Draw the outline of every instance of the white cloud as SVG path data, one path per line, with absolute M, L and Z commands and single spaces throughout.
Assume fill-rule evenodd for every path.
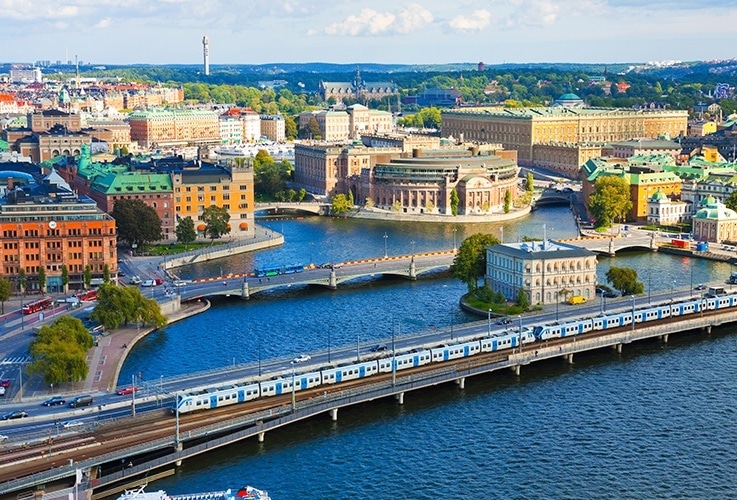
M 111 25 L 111 21 L 112 21 L 110 17 L 105 17 L 107 18 L 102 19 L 95 24 L 94 27 L 99 29 L 103 29 L 108 27 Z
M 448 25 L 452 30 L 460 32 L 471 32 L 483 30 L 491 24 L 491 13 L 484 9 L 473 11 L 472 16 L 468 17 L 461 15 L 454 18 L 449 21 Z
M 362 9 L 358 15 L 350 15 L 341 22 L 331 24 L 325 28 L 324 33 L 331 35 L 347 35 L 351 36 L 370 35 L 375 35 L 384 33 L 405 34 L 415 31 L 433 22 L 433 16 L 431 12 L 420 5 L 413 3 L 396 13 L 388 12 L 380 12 L 367 8 Z
M 507 18 L 506 23 L 509 26 L 548 26 L 554 24 L 558 18 L 559 6 L 550 0 L 514 0 L 510 2 L 514 7 L 512 14 Z

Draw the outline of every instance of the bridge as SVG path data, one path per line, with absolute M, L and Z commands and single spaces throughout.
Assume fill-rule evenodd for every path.
M 629 325 L 609 330 L 531 344 L 520 348 L 428 365 L 399 374 L 372 377 L 344 385 L 324 386 L 314 391 L 302 391 L 288 395 L 257 400 L 250 403 L 230 406 L 228 412 L 200 412 L 175 419 L 164 410 L 144 416 L 117 421 L 107 425 L 93 436 L 76 435 L 56 443 L 45 441 L 12 451 L 3 451 L 3 459 L 0 463 L 0 495 L 21 494 L 41 485 L 70 488 L 78 471 L 85 471 L 79 488 L 81 493 L 93 494 L 93 498 L 110 495 L 122 488 L 146 482 L 163 470 L 175 468 L 186 459 L 251 437 L 263 442 L 268 431 L 324 414 L 337 422 L 339 409 L 381 398 L 393 397 L 402 405 L 406 394 L 444 383 L 453 383 L 464 390 L 466 378 L 509 369 L 519 376 L 523 367 L 539 361 L 558 359 L 572 365 L 575 354 L 607 348 L 621 354 L 624 346 L 635 342 L 655 338 L 666 344 L 670 335 L 680 332 L 711 332 L 712 328 L 737 321 L 737 310 L 727 309 L 656 321 Z M 487 334 L 483 323 L 461 335 Z M 30 474 L 24 472 L 35 467 L 41 471 Z M 121 456 L 123 465 L 130 460 L 130 467 L 121 466 Z M 264 373 L 265 380 L 272 373 Z
M 247 300 L 252 294 L 279 288 L 318 286 L 335 289 L 341 284 L 368 279 L 380 279 L 387 276 L 395 276 L 415 281 L 418 277 L 446 270 L 450 267 L 456 252 L 451 250 L 389 257 L 385 258 L 366 259 L 332 264 L 327 267 L 305 266 L 301 272 L 258 277 L 253 273 L 237 274 L 194 280 L 181 291 L 182 300 L 188 300 L 205 296 L 239 296 Z
M 534 209 L 542 205 L 553 205 L 557 204 L 570 205 L 572 199 L 573 191 L 566 191 L 549 188 L 545 188 L 537 197 L 533 199 L 532 204 L 533 209 Z
M 271 202 L 267 203 L 255 203 L 255 210 L 257 214 L 260 212 L 272 215 L 288 213 L 305 213 L 317 215 L 325 215 L 329 213 L 331 206 L 329 203 L 314 202 Z

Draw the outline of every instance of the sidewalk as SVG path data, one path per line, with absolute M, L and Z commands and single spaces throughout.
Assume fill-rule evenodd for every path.
M 24 385 L 24 399 L 42 399 L 54 394 L 62 393 L 66 395 L 112 391 L 116 387 L 120 371 L 129 352 L 136 343 L 155 329 L 149 327 L 143 328 L 133 325 L 117 329 L 99 338 L 98 346 L 94 347 L 88 354 L 89 372 L 86 380 L 75 383 L 66 383 L 53 388 L 47 386 L 39 377 L 35 377 Z M 173 323 L 208 310 L 210 306 L 209 301 L 198 301 L 184 303 L 180 310 L 167 316 L 169 324 Z

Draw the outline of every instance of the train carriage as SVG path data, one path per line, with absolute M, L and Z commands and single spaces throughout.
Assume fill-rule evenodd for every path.
M 432 362 L 440 362 L 463 358 L 466 357 L 477 354 L 480 350 L 480 345 L 479 340 L 465 343 L 438 347 L 431 349 L 431 358 Z
M 480 348 L 481 352 L 493 352 L 518 347 L 520 338 L 518 334 L 505 332 L 491 337 L 485 338 L 480 341 Z
M 375 359 L 371 361 L 361 362 L 344 366 L 340 366 L 322 371 L 322 384 L 333 384 L 366 377 L 371 376 L 378 373 L 378 363 Z
M 398 355 L 394 356 L 394 361 L 396 371 L 421 366 L 431 362 L 431 350 L 422 350 L 417 352 Z M 384 373 L 392 372 L 392 357 L 383 358 L 378 361 L 378 371 Z
M 295 390 L 303 390 L 321 385 L 322 383 L 322 373 L 319 371 L 295 375 Z

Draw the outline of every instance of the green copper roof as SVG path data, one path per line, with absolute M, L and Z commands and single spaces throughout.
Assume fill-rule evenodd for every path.
M 173 191 L 171 179 L 168 174 L 150 174 L 128 173 L 122 174 L 108 173 L 97 176 L 91 185 L 91 189 L 110 195 L 121 195 L 126 194 L 133 195 L 140 194 L 169 193 Z

